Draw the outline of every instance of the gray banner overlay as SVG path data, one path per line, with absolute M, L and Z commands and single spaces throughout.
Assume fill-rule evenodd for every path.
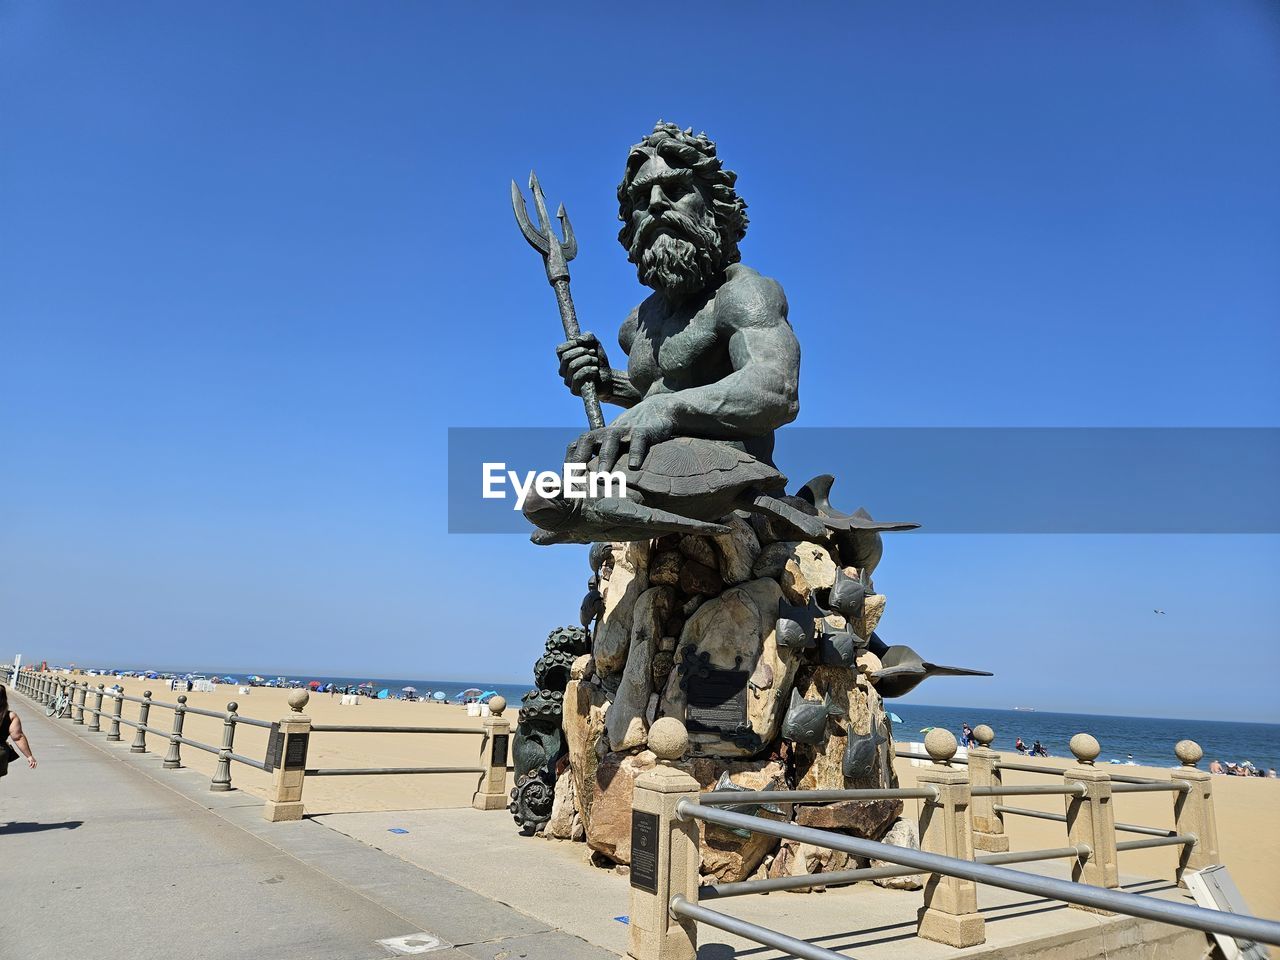
M 789 478 L 789 493 L 819 473 L 835 475 L 831 503 L 847 512 L 864 505 L 876 519 L 919 521 L 925 533 L 1280 533 L 1280 428 L 791 428 L 779 432 L 774 462 Z M 506 498 L 484 499 L 484 464 L 501 463 L 524 478 L 530 471 L 562 471 L 566 447 L 582 432 L 581 428 L 450 428 L 448 440 L 448 532 L 529 534 L 531 528 L 517 509 L 510 482 L 498 486 Z

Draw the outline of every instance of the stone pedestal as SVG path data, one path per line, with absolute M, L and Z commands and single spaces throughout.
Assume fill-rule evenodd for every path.
M 1100 751 L 1098 740 L 1087 734 L 1077 734 L 1070 742 L 1070 747 L 1078 762 L 1064 773 L 1064 782 L 1069 785 L 1076 784 L 1084 788 L 1081 795 L 1066 797 L 1068 843 L 1074 845 L 1086 844 L 1091 850 L 1090 856 L 1072 861 L 1072 880 L 1101 887 L 1112 888 L 1119 886 L 1114 813 L 1110 778 L 1108 774 L 1096 768 L 1093 763 Z M 1106 914 L 1111 912 L 1071 903 L 1072 908 Z
M 511 729 L 509 721 L 502 716 L 506 707 L 505 697 L 496 696 L 490 699 L 490 715 L 483 720 L 485 735 L 481 748 L 480 765 L 485 768 L 479 787 L 473 797 L 472 806 L 480 810 L 495 810 L 506 809 L 508 804 L 506 768 L 511 756 Z
M 263 818 L 271 822 L 294 821 L 302 819 L 304 812 L 302 797 L 311 723 L 310 718 L 300 713 L 310 697 L 305 691 L 295 691 L 289 698 L 290 706 L 295 712 L 278 723 L 279 750 L 276 755 L 269 793 L 263 809 Z
M 935 761 L 933 765 L 920 771 L 916 779 L 920 786 L 932 785 L 938 790 L 936 799 L 923 801 L 920 823 L 920 850 L 972 861 L 973 851 L 968 820 L 969 786 L 965 772 L 946 765 L 956 750 L 956 738 L 946 731 L 936 728 L 926 737 L 926 748 Z M 920 937 L 956 947 L 969 947 L 985 942 L 984 919 L 977 911 L 976 886 L 971 880 L 931 873 L 925 883 L 923 905 L 918 914 L 918 933 Z

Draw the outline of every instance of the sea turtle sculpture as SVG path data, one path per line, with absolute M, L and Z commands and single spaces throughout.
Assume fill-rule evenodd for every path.
M 771 465 L 749 454 L 738 444 L 692 437 L 676 437 L 651 447 L 640 469 L 630 468 L 624 460 L 614 468 L 625 480 L 626 497 L 541 498 L 531 491 L 524 507 L 525 515 L 538 527 L 531 539 L 539 544 L 647 539 L 668 532 L 705 535 L 725 534 L 729 529 L 719 522 L 736 509 L 762 514 L 809 539 L 824 537 L 827 531 L 821 518 L 804 513 L 781 499 L 788 479 Z

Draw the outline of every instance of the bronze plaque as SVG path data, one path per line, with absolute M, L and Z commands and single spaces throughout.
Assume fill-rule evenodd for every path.
M 657 893 L 658 828 L 658 814 L 632 810 L 630 882 L 631 886 L 655 894 Z
M 268 743 L 264 760 L 266 770 L 270 772 L 279 767 L 281 762 L 282 738 L 278 723 L 272 723 L 270 729 Z
M 747 723 L 747 683 L 750 675 L 745 671 L 711 668 L 689 674 L 687 692 L 687 730 L 694 732 L 731 733 L 738 730 Z
M 493 737 L 492 760 L 492 766 L 497 767 L 503 767 L 507 766 L 509 746 L 509 734 L 497 734 Z
M 292 734 L 287 739 L 283 760 L 283 769 L 288 770 L 305 769 L 309 740 L 309 733 Z

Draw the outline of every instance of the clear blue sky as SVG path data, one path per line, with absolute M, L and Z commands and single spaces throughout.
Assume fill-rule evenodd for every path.
M 388 676 L 526 678 L 550 627 L 575 620 L 587 565 L 582 549 L 538 549 L 516 536 L 447 536 L 443 461 L 447 426 L 578 424 L 582 410 L 554 374 L 558 321 L 540 267 L 511 222 L 507 182 L 535 165 L 553 200 L 567 203 L 580 240 L 573 287 L 584 325 L 612 343 L 619 321 L 642 294 L 616 240 L 614 190 L 628 147 L 660 117 L 707 130 L 739 177 L 752 219 L 743 259 L 784 284 L 804 351 L 800 425 L 1280 425 L 1280 8 L 1270 2 L 702 5 L 171 2 L 1 2 L 0 21 L 0 656 Z M 993 668 L 995 680 L 933 680 L 912 696 L 922 702 L 1280 721 L 1280 538 L 1273 536 L 912 536 L 891 540 L 876 583 L 890 597 L 883 633 L 938 660 Z

